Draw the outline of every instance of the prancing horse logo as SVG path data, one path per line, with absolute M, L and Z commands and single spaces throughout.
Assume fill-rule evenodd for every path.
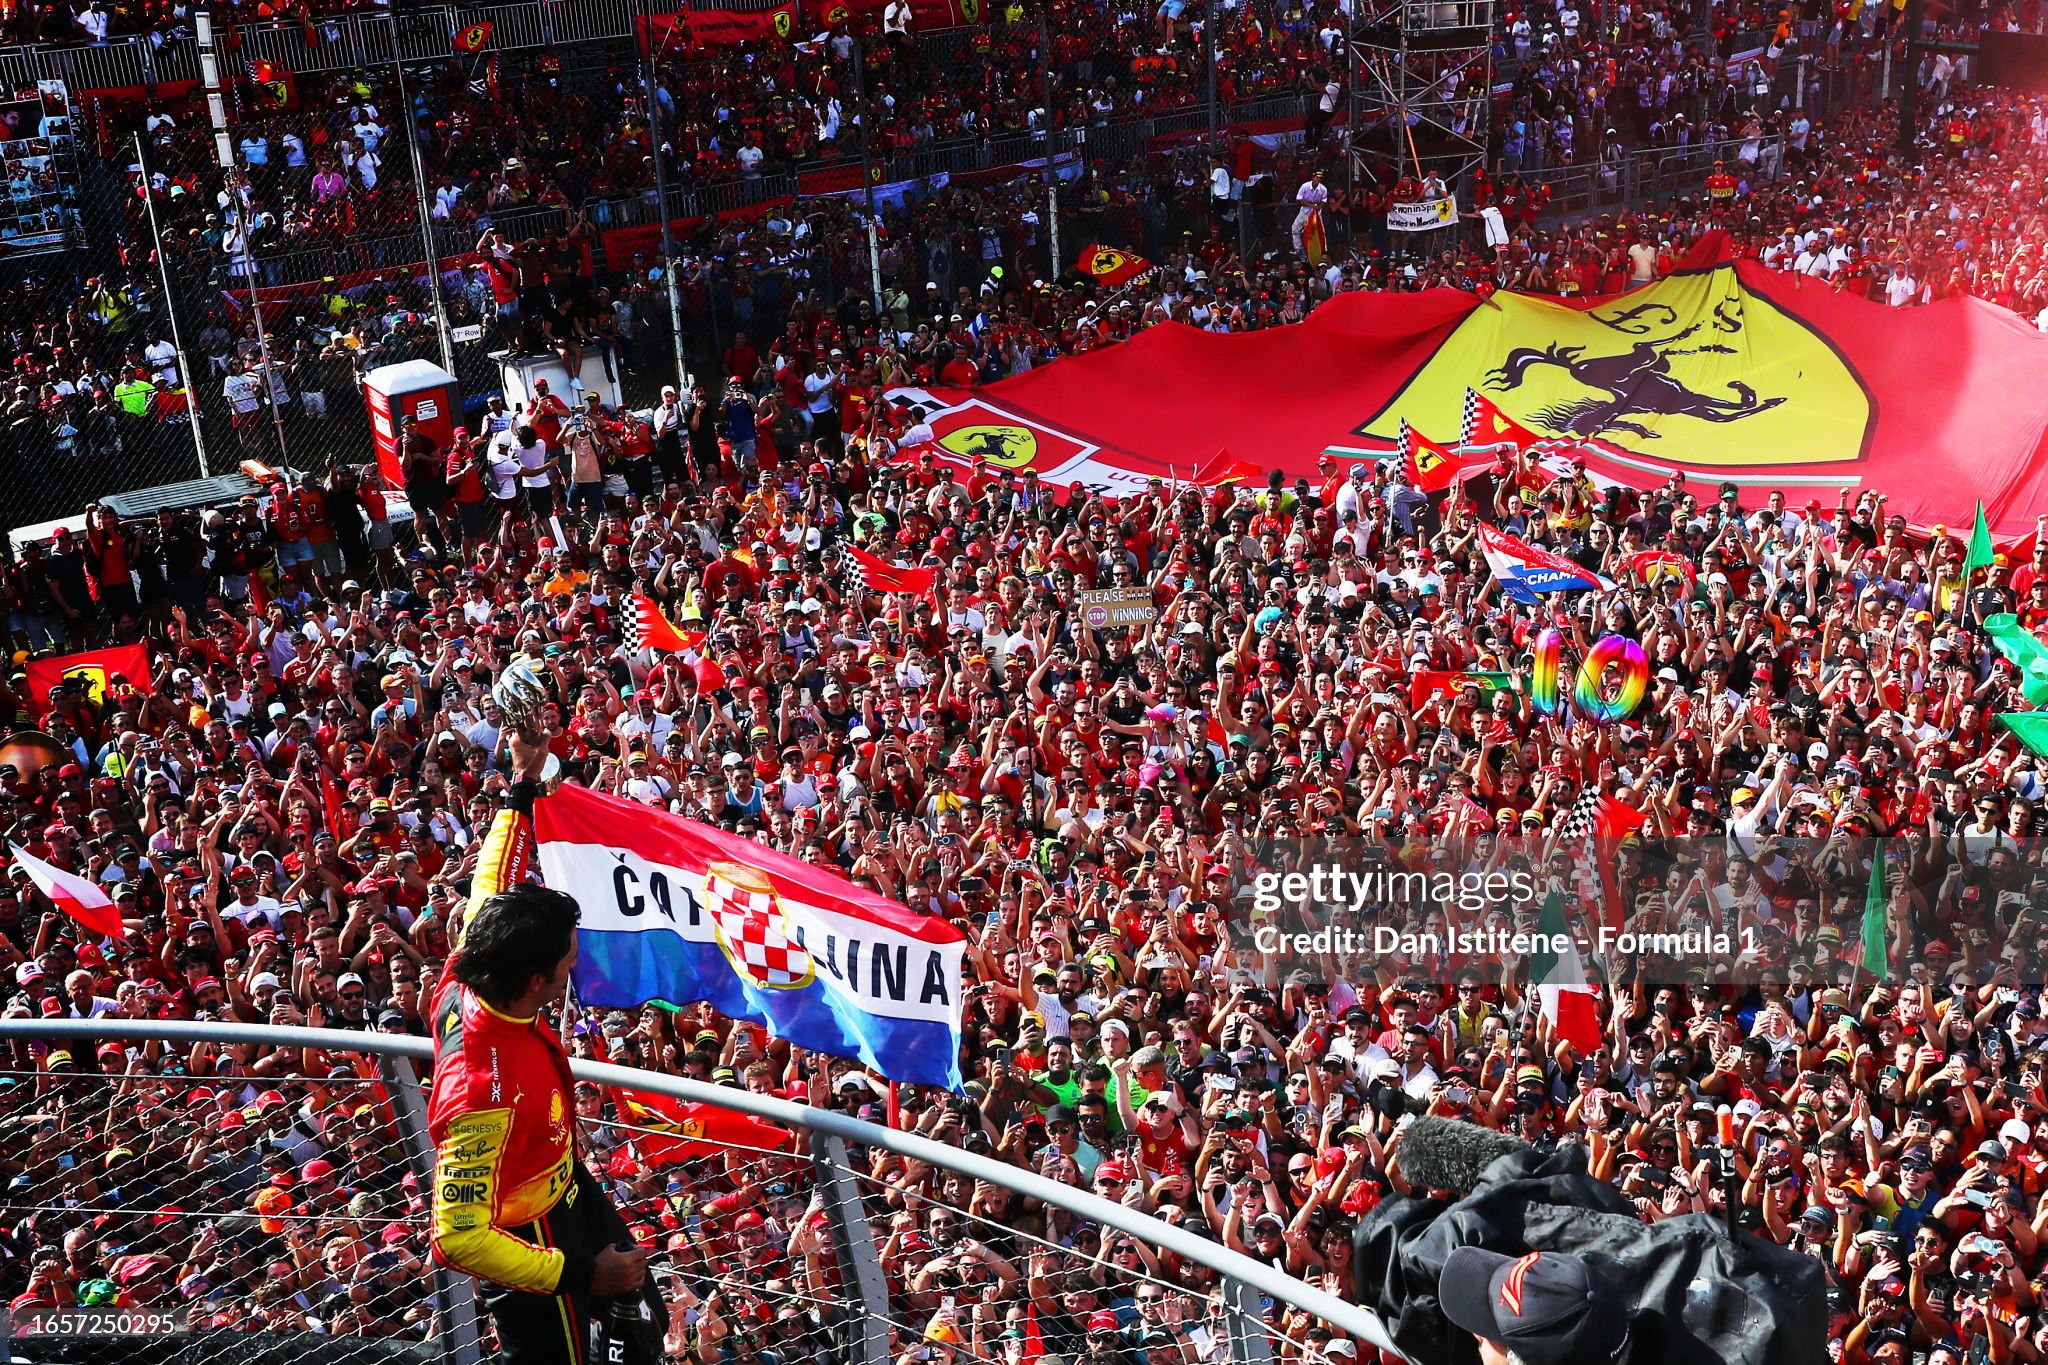
M 1542 348 L 1518 347 L 1485 378 L 1488 389 L 1505 392 L 1521 386 L 1531 365 L 1554 365 L 1565 369 L 1578 385 L 1608 394 L 1606 399 L 1586 398 L 1557 403 L 1532 414 L 1539 423 L 1553 431 L 1591 438 L 1610 432 L 1626 432 L 1647 440 L 1660 439 L 1660 433 L 1627 418 L 1632 415 L 1684 416 L 1715 423 L 1733 422 L 1765 412 L 1785 402 L 1783 395 L 1760 399 L 1749 385 L 1739 380 L 1726 381 L 1734 399 L 1696 392 L 1672 373 L 1671 359 L 1679 355 L 1740 354 L 1735 348 L 1715 342 L 1683 349 L 1676 346 L 1698 332 L 1704 323 L 1696 322 L 1660 341 L 1638 340 L 1626 353 L 1586 356 L 1586 348 L 1553 343 Z M 1661 312 L 1666 326 L 1677 319 L 1675 312 L 1663 304 L 1647 304 L 1616 317 L 1595 319 L 1624 332 L 1651 329 L 1623 325 L 1647 312 Z
M 1468 389 L 1489 396 L 1506 420 L 1540 436 L 1587 447 L 1596 455 L 1639 462 L 1644 473 L 1850 463 L 1863 457 L 1876 424 L 1876 400 L 1825 333 L 1763 294 L 1749 291 L 1733 264 L 1672 275 L 1625 296 L 1582 304 L 1504 290 L 1466 314 L 1354 433 L 1374 440 L 1360 449 L 1396 450 L 1403 421 L 1425 434 L 1462 429 Z

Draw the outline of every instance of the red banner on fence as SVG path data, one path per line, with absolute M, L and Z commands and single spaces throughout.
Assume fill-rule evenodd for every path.
M 686 14 L 643 16 L 636 19 L 642 49 L 654 54 L 729 45 L 774 38 L 787 39 L 796 35 L 797 7 L 793 0 L 758 11 L 714 9 L 695 9 Z
M 661 225 L 652 223 L 605 230 L 600 235 L 608 267 L 614 270 L 620 269 L 636 255 L 655 256 L 659 251 L 661 240 Z M 782 195 L 736 209 L 723 211 L 711 216 L 723 221 L 742 221 L 756 218 L 776 209 L 791 206 L 794 196 Z M 671 219 L 669 225 L 672 237 L 679 243 L 688 240 L 704 220 L 703 216 Z

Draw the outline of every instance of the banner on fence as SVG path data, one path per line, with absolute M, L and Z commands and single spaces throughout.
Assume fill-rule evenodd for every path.
M 655 256 L 660 250 L 662 231 L 660 224 L 648 223 L 602 231 L 599 237 L 609 269 L 619 269 L 636 255 Z M 753 204 L 708 215 L 720 221 L 744 221 L 761 217 L 772 211 L 788 207 L 795 201 L 792 195 L 777 195 Z M 707 215 L 670 219 L 669 230 L 678 245 L 689 240 L 706 220 Z
M 297 306 L 312 305 L 328 294 L 340 294 L 359 301 L 361 295 L 377 287 L 387 288 L 400 282 L 419 283 L 426 281 L 428 266 L 424 261 L 404 265 L 352 272 L 320 281 L 261 287 L 255 292 L 266 321 L 283 316 Z M 462 271 L 483 263 L 483 257 L 475 252 L 441 258 L 440 264 L 443 293 L 459 290 L 463 284 Z M 223 302 L 238 316 L 250 307 L 247 287 L 222 289 Z
M 1454 225 L 1458 219 L 1454 195 L 1445 195 L 1440 197 L 1392 204 L 1388 211 L 1388 230 L 1398 232 L 1418 232 L 1431 231 Z
M 636 21 L 641 49 L 654 55 L 776 38 L 787 39 L 794 35 L 798 10 L 794 0 L 757 10 L 715 8 L 693 9 L 686 14 L 639 16 Z

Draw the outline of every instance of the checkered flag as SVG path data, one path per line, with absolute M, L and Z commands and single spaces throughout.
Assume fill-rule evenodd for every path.
M 1464 392 L 1460 442 L 1463 445 L 1473 445 L 1479 430 L 1480 415 L 1479 396 L 1469 386 Z
M 1601 793 L 1597 788 L 1589 787 L 1580 794 L 1573 807 L 1557 825 L 1557 838 L 1561 842 L 1591 838 L 1620 839 L 1632 834 L 1646 822 L 1645 813 Z
M 1559 823 L 1556 833 L 1559 842 L 1576 841 L 1592 836 L 1596 831 L 1602 798 L 1596 787 L 1588 787 L 1580 795 L 1572 808 Z

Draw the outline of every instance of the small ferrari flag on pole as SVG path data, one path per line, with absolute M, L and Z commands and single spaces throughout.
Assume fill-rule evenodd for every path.
M 1403 419 L 1400 425 L 1398 447 L 1407 479 L 1418 491 L 1426 493 L 1440 491 L 1456 483 L 1460 470 L 1459 458 L 1449 449 L 1431 441 L 1413 428 Z
M 620 621 L 621 637 L 630 650 L 637 652 L 644 648 L 660 652 L 681 652 L 689 650 L 701 650 L 708 637 L 704 631 L 682 631 L 669 622 L 656 602 L 642 593 L 633 592 L 626 603 Z
M 1155 268 L 1152 262 L 1140 256 L 1110 246 L 1091 245 L 1082 247 L 1076 266 L 1077 272 L 1104 288 L 1119 288 L 1145 277 Z
M 467 25 L 454 35 L 453 48 L 455 52 L 473 55 L 482 51 L 488 42 L 494 29 L 494 21 L 482 20 Z

